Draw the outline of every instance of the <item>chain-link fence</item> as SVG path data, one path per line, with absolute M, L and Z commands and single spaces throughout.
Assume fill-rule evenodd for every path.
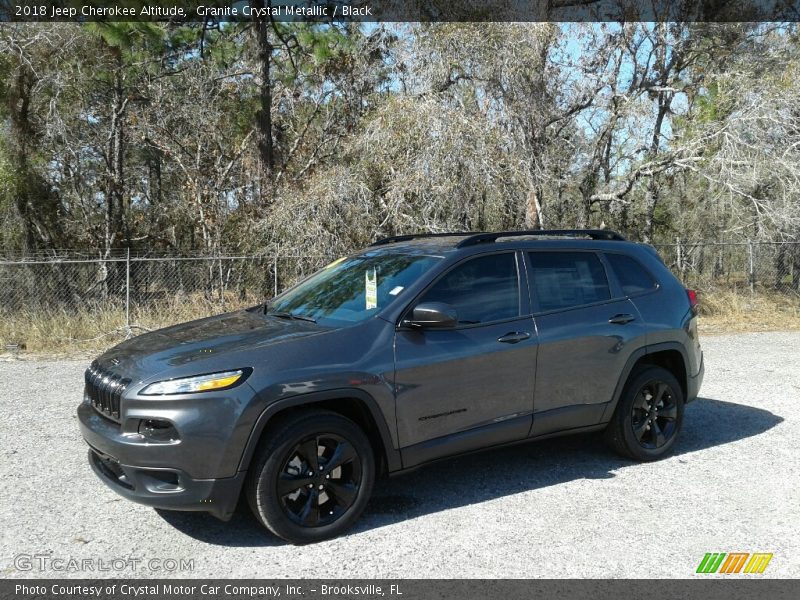
M 673 244 L 657 246 L 658 251 L 666 263 L 685 285 L 707 292 L 721 289 L 758 294 L 775 291 L 800 293 L 800 242 L 704 242 L 684 243 L 679 239 Z
M 138 332 L 257 304 L 274 295 L 332 260 L 332 256 L 291 256 L 142 257 L 126 254 L 100 259 L 67 254 L 59 257 L 33 257 L 0 259 L 0 351 L 94 349 L 109 345 Z M 674 244 L 656 246 L 665 262 L 687 287 L 695 288 L 703 294 L 730 293 L 751 297 L 800 299 L 800 242 L 687 243 L 677 240 Z
M 125 255 L 102 259 L 68 257 L 0 260 L 0 351 L 85 348 L 103 347 L 139 332 L 257 304 L 275 295 L 330 261 L 330 256 L 293 256 L 139 257 Z

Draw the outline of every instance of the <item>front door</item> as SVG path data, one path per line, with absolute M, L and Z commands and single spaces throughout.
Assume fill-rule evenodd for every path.
M 527 292 L 522 293 L 524 282 L 515 252 L 500 252 L 470 258 L 455 266 L 435 282 L 416 302 L 444 302 L 457 310 L 459 324 L 455 329 L 398 330 L 396 334 L 395 359 L 395 380 L 398 435 L 401 448 L 415 447 L 419 452 L 404 452 L 405 466 L 454 452 L 524 438 L 530 429 L 536 361 L 537 343 L 533 321 L 529 315 Z

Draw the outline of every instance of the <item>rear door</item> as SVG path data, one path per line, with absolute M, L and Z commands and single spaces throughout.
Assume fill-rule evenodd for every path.
M 458 314 L 459 324 L 455 329 L 435 330 L 397 329 L 395 349 L 395 380 L 398 435 L 401 447 L 418 446 L 419 453 L 404 454 L 404 464 L 408 465 L 479 446 L 524 438 L 530 430 L 536 359 L 536 335 L 530 311 L 521 256 L 512 251 L 487 254 L 469 258 L 453 267 L 429 287 L 412 305 L 424 302 L 443 302 L 453 306 Z M 448 436 L 473 431 L 455 443 Z M 436 439 L 443 442 L 438 450 Z
M 643 344 L 644 328 L 634 303 L 612 292 L 604 262 L 596 252 L 581 250 L 558 251 L 542 250 L 526 252 L 531 298 L 538 334 L 539 350 L 534 398 L 534 419 L 532 434 L 537 435 L 553 431 L 596 424 L 600 421 L 606 405 L 612 398 L 621 373 L 632 351 Z

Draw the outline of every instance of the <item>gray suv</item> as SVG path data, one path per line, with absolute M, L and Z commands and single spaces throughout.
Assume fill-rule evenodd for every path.
M 281 538 L 298 544 L 337 536 L 355 521 L 368 502 L 376 476 L 401 472 L 437 459 L 499 445 L 571 433 L 603 430 L 611 447 L 628 458 L 645 461 L 660 458 L 673 447 L 681 427 L 685 404 L 697 397 L 704 370 L 698 334 L 694 291 L 684 289 L 650 246 L 630 242 L 606 229 L 395 236 L 334 262 L 265 304 L 148 333 L 114 346 L 92 363 L 85 376 L 85 394 L 77 412 L 93 469 L 108 486 L 129 499 L 160 508 L 205 511 L 227 521 L 243 493 L 258 520 Z

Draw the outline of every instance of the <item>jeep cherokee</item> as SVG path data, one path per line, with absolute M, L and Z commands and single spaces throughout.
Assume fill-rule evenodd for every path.
M 86 370 L 84 398 L 78 409 L 81 432 L 89 446 L 89 461 L 98 476 L 116 492 L 134 501 L 166 509 L 206 511 L 229 520 L 242 493 L 259 521 L 276 535 L 295 543 L 313 542 L 340 534 L 355 521 L 368 502 L 376 476 L 401 472 L 444 457 L 505 444 L 563 434 L 602 430 L 615 451 L 643 462 L 664 456 L 676 443 L 686 403 L 697 397 L 704 370 L 698 336 L 694 291 L 684 289 L 650 246 L 629 242 L 606 229 L 394 236 L 332 263 L 265 304 L 146 333 L 108 350 Z

